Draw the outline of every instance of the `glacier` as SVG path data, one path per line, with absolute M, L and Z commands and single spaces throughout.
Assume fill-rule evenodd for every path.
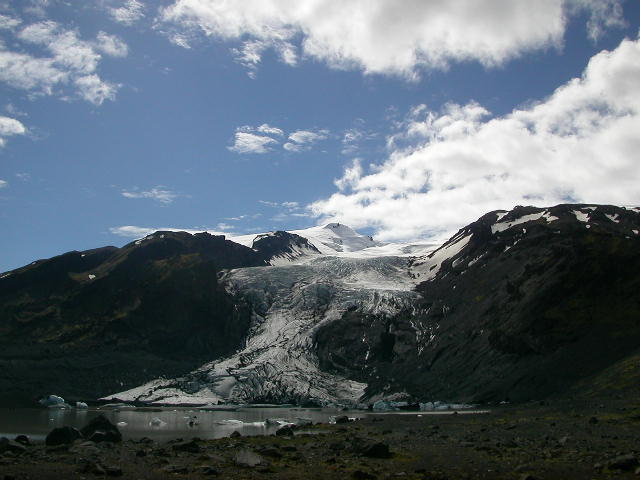
M 248 304 L 252 312 L 251 325 L 243 348 L 226 358 L 216 359 L 180 378 L 154 380 L 141 386 L 109 396 L 105 400 L 172 405 L 187 404 L 200 405 L 224 403 L 286 403 L 328 405 L 358 405 L 368 385 L 320 370 L 313 343 L 315 332 L 324 325 L 340 318 L 346 311 L 356 309 L 365 314 L 393 316 L 414 306 L 420 295 L 414 289 L 417 283 L 425 280 L 424 273 L 459 252 L 467 243 L 469 236 L 451 241 L 444 250 L 433 257 L 434 245 L 427 243 L 403 244 L 382 244 L 341 224 L 332 223 L 323 226 L 289 232 L 304 237 L 315 249 L 311 250 L 291 249 L 292 254 L 275 258 L 271 266 L 242 268 L 227 271 L 221 278 L 228 293 Z M 232 238 L 230 240 L 249 246 L 269 233 Z

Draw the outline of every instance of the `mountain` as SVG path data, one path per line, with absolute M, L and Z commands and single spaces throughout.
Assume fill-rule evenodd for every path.
M 258 240 L 254 249 L 205 233 L 192 235 L 184 232 L 157 232 L 120 248 L 110 247 L 81 252 L 70 252 L 48 260 L 41 260 L 0 276 L 0 404 L 29 404 L 37 394 L 56 391 L 72 398 L 96 398 L 124 387 L 136 385 L 160 375 L 172 376 L 186 372 L 213 358 L 231 353 L 243 343 L 252 315 L 224 289 L 218 278 L 219 273 L 230 268 L 267 265 L 275 257 L 287 254 L 289 240 L 299 241 L 296 236 L 286 234 L 278 244 Z
M 640 234 L 640 210 L 598 205 L 561 205 L 545 209 L 526 207 L 488 213 L 459 232 L 437 249 L 427 244 L 382 244 L 339 223 L 302 230 L 225 238 L 206 234 L 159 232 L 122 247 L 73 252 L 0 274 L 0 403 L 27 403 L 40 394 L 56 393 L 72 398 L 105 398 L 168 404 L 223 402 L 293 402 L 301 404 L 360 403 L 391 396 L 428 400 L 485 401 L 541 398 L 589 384 L 590 379 L 640 353 Z

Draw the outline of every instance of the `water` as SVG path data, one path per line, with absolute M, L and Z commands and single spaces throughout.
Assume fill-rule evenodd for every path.
M 336 409 L 274 408 L 239 408 L 235 411 L 204 411 L 191 408 L 155 408 L 151 409 L 127 407 L 112 409 L 103 407 L 86 409 L 35 409 L 31 408 L 17 409 L 0 408 L 0 436 L 12 438 L 19 434 L 26 434 L 34 441 L 42 441 L 53 428 L 64 426 L 71 426 L 80 429 L 93 418 L 101 414 L 105 415 L 112 423 L 117 424 L 125 440 L 147 437 L 157 441 L 165 441 L 180 437 L 185 439 L 196 437 L 207 439 L 226 437 L 236 430 L 244 436 L 253 435 L 268 435 L 274 433 L 280 425 L 264 423 L 268 419 L 279 419 L 295 423 L 298 418 L 310 419 L 314 423 L 329 423 L 332 416 L 343 415 L 360 418 L 366 414 L 365 412 L 344 412 Z M 192 426 L 188 425 L 190 420 L 196 423 Z

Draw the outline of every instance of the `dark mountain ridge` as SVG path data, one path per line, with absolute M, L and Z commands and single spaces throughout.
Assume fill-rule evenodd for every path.
M 588 389 L 589 379 L 640 353 L 640 216 L 638 210 L 598 205 L 559 205 L 551 208 L 517 207 L 511 211 L 490 212 L 464 228 L 432 254 L 411 260 L 408 273 L 414 278 L 421 298 L 395 315 L 365 313 L 357 304 L 345 310 L 340 319 L 319 326 L 312 343 L 320 369 L 367 384 L 365 401 L 395 394 L 422 400 L 488 401 L 540 399 L 576 388 Z M 41 260 L 0 276 L 0 405 L 29 405 L 40 394 L 56 393 L 71 399 L 93 399 L 140 385 L 154 378 L 180 376 L 211 360 L 226 357 L 244 345 L 256 317 L 251 301 L 224 284 L 220 273 L 229 269 L 267 266 L 276 259 L 292 260 L 303 254 L 320 254 L 305 238 L 284 231 L 257 237 L 250 249 L 219 236 L 181 232 L 158 232 L 119 248 L 107 247 Z
M 458 232 L 440 251 L 468 237 L 468 243 L 455 255 L 443 262 L 434 278 L 418 285 L 423 300 L 415 308 L 393 318 L 378 318 L 352 311 L 319 332 L 316 338 L 322 367 L 368 383 L 368 395 L 374 398 L 384 393 L 405 392 L 415 398 L 446 399 L 477 402 L 507 399 L 518 401 L 543 398 L 569 390 L 571 386 L 640 351 L 640 245 L 638 212 L 611 206 L 560 205 L 552 208 L 518 207 L 509 212 L 491 212 Z M 365 344 L 373 345 L 368 360 L 361 346 Z M 528 215 L 533 219 L 520 223 Z

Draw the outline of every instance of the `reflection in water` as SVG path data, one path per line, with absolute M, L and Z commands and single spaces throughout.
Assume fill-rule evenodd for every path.
M 197 437 L 205 439 L 227 437 L 236 429 L 243 435 L 262 435 L 274 433 L 282 422 L 301 423 L 328 423 L 332 416 L 345 413 L 334 409 L 272 408 L 241 408 L 236 411 L 204 411 L 192 409 L 149 409 L 128 407 L 124 409 L 0 409 L 0 436 L 14 437 L 19 434 L 29 435 L 34 441 L 43 441 L 46 434 L 54 428 L 68 425 L 79 429 L 99 414 L 105 415 L 112 423 L 117 424 L 125 439 L 138 439 L 146 436 L 158 441 L 164 441 L 178 437 L 186 438 Z M 363 412 L 347 413 L 351 417 L 362 417 Z

